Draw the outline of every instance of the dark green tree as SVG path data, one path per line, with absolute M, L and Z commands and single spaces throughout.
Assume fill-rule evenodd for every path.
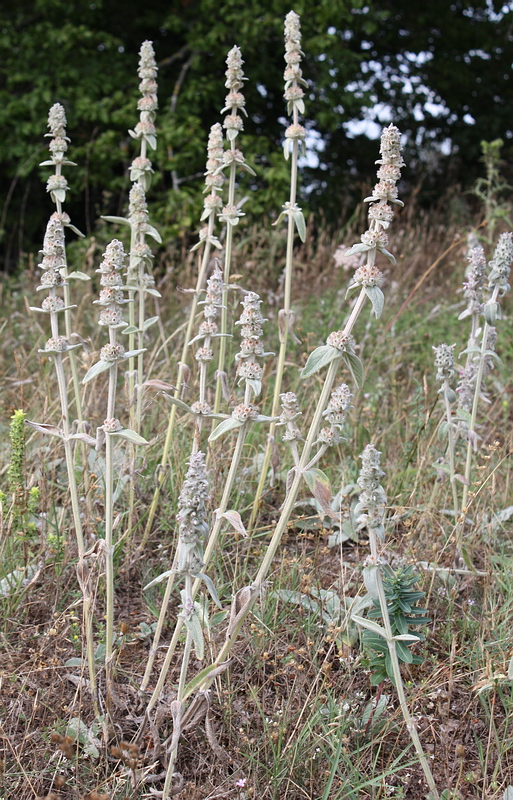
M 152 190 L 153 214 L 168 235 L 197 226 L 207 134 L 224 103 L 225 55 L 235 42 L 241 47 L 248 81 L 245 93 L 249 114 L 242 146 L 258 176 L 246 186 L 253 198 L 247 210 L 277 212 L 284 198 L 287 175 L 280 144 L 286 123 L 283 97 L 283 18 L 290 9 L 289 0 L 258 0 L 244 5 L 234 0 L 122 0 L 75 0 L 20 0 L 8 6 L 5 0 L 0 9 L 0 178 L 3 189 L 0 207 L 0 267 L 15 268 L 19 253 L 38 248 L 50 206 L 45 193 L 46 170 L 37 166 L 44 158 L 47 109 L 56 101 L 65 105 L 71 142 L 69 155 L 79 166 L 72 177 L 69 210 L 77 226 L 90 233 L 101 213 L 120 214 L 125 202 L 133 144 L 127 133 L 137 117 L 137 53 L 144 38 L 153 40 L 159 64 L 159 146 L 155 157 L 158 174 Z M 362 119 L 392 120 L 408 135 L 409 176 L 428 175 L 432 192 L 440 191 L 443 178 L 475 180 L 481 139 L 504 138 L 506 159 L 512 134 L 508 111 L 513 99 L 513 82 L 508 71 L 513 60 L 512 10 L 493 0 L 422 3 L 418 0 L 352 0 L 298 0 L 293 7 L 302 17 L 305 77 L 310 81 L 305 103 L 310 146 L 318 152 L 311 156 L 303 174 L 304 205 L 334 220 L 363 193 L 360 184 L 371 179 L 375 143 L 350 123 Z

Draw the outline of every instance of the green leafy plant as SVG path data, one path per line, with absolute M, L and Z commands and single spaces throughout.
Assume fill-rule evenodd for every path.
M 401 567 L 394 571 L 387 563 L 382 566 L 383 576 L 383 584 L 393 636 L 414 633 L 418 641 L 423 641 L 425 637 L 418 627 L 430 623 L 426 609 L 418 607 L 417 603 L 425 596 L 424 592 L 414 588 L 419 578 L 412 566 Z M 378 685 L 388 678 L 395 684 L 394 672 L 387 643 L 382 637 L 370 630 L 363 630 L 362 637 L 364 647 L 368 654 L 372 685 Z M 412 642 L 398 640 L 395 645 L 399 662 L 418 665 L 424 662 L 420 655 L 411 652 Z M 367 612 L 368 619 L 382 619 L 382 613 L 378 599 L 373 598 L 373 608 Z

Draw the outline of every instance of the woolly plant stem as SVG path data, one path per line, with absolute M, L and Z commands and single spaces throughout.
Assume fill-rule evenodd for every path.
M 405 693 L 399 661 L 396 649 L 396 644 L 390 621 L 386 596 L 383 584 L 381 569 L 379 565 L 378 547 L 376 534 L 370 525 L 368 529 L 371 555 L 376 567 L 376 585 L 381 612 L 387 639 L 387 643 L 392 665 L 396 689 L 402 714 L 409 734 L 416 751 L 427 781 L 433 800 L 439 800 L 439 795 L 428 760 L 421 743 L 414 720 L 410 712 Z M 372 509 L 368 512 L 372 518 Z
M 224 285 L 223 289 L 220 328 L 221 338 L 219 350 L 216 389 L 214 405 L 214 413 L 218 413 L 220 408 L 222 395 L 222 373 L 224 369 L 226 359 L 227 341 L 228 313 L 227 305 L 228 301 L 228 287 L 230 276 L 233 239 L 233 225 L 227 223 L 223 275 Z M 236 165 L 233 161 L 230 166 L 228 193 L 228 206 L 233 206 L 235 201 Z
M 456 524 L 459 514 L 459 504 L 456 484 L 455 461 L 455 445 L 454 436 L 452 428 L 452 414 L 448 394 L 450 387 L 448 377 L 444 381 L 443 391 L 446 416 L 448 428 L 448 450 L 449 458 L 450 480 L 453 500 L 454 518 Z
M 216 511 L 216 517 L 203 555 L 204 571 L 208 568 L 213 552 L 216 546 L 221 529 L 224 522 L 222 515 L 227 510 L 230 497 L 237 475 L 239 464 L 248 430 L 249 422 L 245 422 L 238 430 L 237 439 L 231 461 L 230 468 L 225 484 L 219 508 Z M 147 714 L 151 711 L 158 700 L 164 685 L 168 670 L 178 642 L 181 629 L 183 625 L 183 620 L 179 617 L 176 622 L 176 626 L 154 691 L 148 703 Z M 195 579 L 190 596 L 194 599 L 201 585 L 200 579 Z M 245 402 L 249 403 L 252 391 L 246 386 L 245 397 Z M 146 688 L 149 678 L 145 673 L 146 683 L 141 685 L 141 691 Z
M 462 542 L 465 518 L 467 511 L 467 503 L 468 499 L 472 462 L 472 443 L 475 434 L 479 407 L 479 402 L 483 378 L 485 362 L 485 356 L 489 327 L 489 323 L 485 321 L 482 334 L 482 341 L 475 387 L 467 447 L 464 476 L 465 480 L 462 499 L 461 510 L 461 518 L 457 527 L 456 536 L 456 552 L 458 557 L 460 553 Z M 496 302 L 499 292 L 499 286 L 495 286 L 491 298 L 491 302 Z
M 289 213 L 288 221 L 283 313 L 283 328 L 280 332 L 280 346 L 277 365 L 271 417 L 277 416 L 280 405 L 280 396 L 286 355 L 290 320 L 292 275 L 293 269 L 294 221 L 293 214 Z M 255 494 L 251 516 L 249 522 L 249 528 L 251 531 L 255 523 L 266 481 L 271 458 L 276 423 L 272 422 L 270 426 L 258 486 Z M 296 202 L 297 188 L 297 167 L 299 144 L 296 139 L 293 144 L 291 163 L 290 207 L 293 208 Z M 298 110 L 294 107 L 294 124 L 298 123 Z
M 105 564 L 106 586 L 106 631 L 105 664 L 108 688 L 112 678 L 112 665 L 114 632 L 114 563 L 113 558 L 114 554 L 113 539 L 114 472 L 113 455 L 113 439 L 111 433 L 106 430 L 105 479 Z M 108 405 L 107 412 L 107 419 L 113 419 L 115 415 L 115 402 L 118 368 L 116 360 L 109 369 Z M 117 337 L 117 329 L 110 327 L 109 332 L 110 344 L 115 345 Z
M 54 358 L 61 410 L 64 447 L 69 489 L 78 551 L 79 562 L 83 560 L 85 550 L 77 484 L 74 463 L 74 455 L 72 446 L 69 438 L 71 431 L 70 427 L 67 388 L 62 356 L 60 353 L 56 353 Z M 93 706 L 95 717 L 99 717 L 97 693 L 96 672 L 94 656 L 93 615 L 92 601 L 89 593 L 83 590 L 83 617 L 86 645 L 86 654 Z M 50 316 L 52 335 L 58 338 L 58 323 L 57 314 L 52 312 Z M 50 292 L 50 296 L 55 297 L 56 292 L 54 288 Z
M 176 387 L 174 395 L 175 399 L 179 398 L 181 392 L 189 345 L 193 332 L 199 298 L 200 294 L 204 287 L 207 269 L 210 257 L 211 245 L 207 238 L 202 258 L 190 311 L 176 382 Z M 145 531 L 136 552 L 141 552 L 145 545 L 150 534 L 165 477 L 171 444 L 173 437 L 177 406 L 173 405 L 171 409 L 161 461 L 155 488 L 147 519 Z M 209 237 L 213 234 L 214 218 L 212 214 L 208 222 Z

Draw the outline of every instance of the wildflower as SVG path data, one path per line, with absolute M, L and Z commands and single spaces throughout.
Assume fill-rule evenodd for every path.
M 201 451 L 190 456 L 188 470 L 180 493 L 176 518 L 179 527 L 178 566 L 179 571 L 194 574 L 201 570 L 203 563 L 203 543 L 208 531 L 208 525 L 206 517 L 206 503 L 208 499 L 208 480 L 206 475 L 205 456 Z
M 123 430 L 123 427 L 118 418 L 109 418 L 104 420 L 103 424 L 103 428 L 105 432 L 110 433 L 114 433 L 118 431 Z
M 235 206 L 233 205 L 227 205 L 223 207 L 221 212 L 218 216 L 220 220 L 234 226 L 238 224 L 240 218 L 246 215 Z
M 111 327 L 117 327 L 124 324 L 122 313 L 121 304 L 125 302 L 121 291 L 122 279 L 119 273 L 124 267 L 125 253 L 122 243 L 115 239 L 108 244 L 104 253 L 102 262 L 97 270 L 101 275 L 100 284 L 106 288 L 102 289 L 99 300 L 95 302 L 103 306 L 100 314 L 99 323 Z
M 491 290 L 497 287 L 501 295 L 504 295 L 510 288 L 508 281 L 509 279 L 511 264 L 513 260 L 513 234 L 509 233 L 504 233 L 500 235 L 497 246 L 494 253 L 494 258 L 489 263 L 491 270 L 488 276 L 488 283 Z
M 452 379 L 454 375 L 454 349 L 455 345 L 450 346 L 442 343 L 441 345 L 432 347 L 435 353 L 435 365 L 437 369 L 436 379 L 442 382 Z
M 333 347 L 342 352 L 347 352 L 354 353 L 355 343 L 354 337 L 350 334 L 347 334 L 342 331 L 331 332 L 326 341 L 326 345 Z
M 258 408 L 251 404 L 242 403 L 236 406 L 232 411 L 231 416 L 238 421 L 243 423 L 249 420 L 253 420 L 257 418 L 259 414 Z
M 64 107 L 61 104 L 57 103 L 50 108 L 48 118 L 48 128 L 50 129 L 50 133 L 45 135 L 48 136 L 62 138 L 66 138 L 66 129 L 67 121 Z
M 464 295 L 467 300 L 467 314 L 478 314 L 482 311 L 483 295 L 483 290 L 486 268 L 486 261 L 482 247 L 478 245 L 471 250 L 468 260 L 469 262 L 469 269 L 463 286 L 464 290 Z
M 386 502 L 386 494 L 380 482 L 385 473 L 381 470 L 380 463 L 381 453 L 370 443 L 361 454 L 362 465 L 357 483 L 361 490 L 358 502 L 353 512 L 357 515 L 357 523 L 362 526 L 372 527 L 380 539 L 384 538 L 384 528 L 383 524 Z

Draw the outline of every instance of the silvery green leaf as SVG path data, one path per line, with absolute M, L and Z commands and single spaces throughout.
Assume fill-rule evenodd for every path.
M 205 208 L 202 213 L 201 218 L 200 216 L 200 221 L 203 221 L 207 219 L 210 215 L 214 213 L 214 209 Z M 196 244 L 193 249 L 199 248 L 203 242 L 202 243 L 201 241 Z
M 244 423 L 230 416 L 229 418 L 221 422 L 214 430 L 210 435 L 208 439 L 209 442 L 215 441 L 215 440 L 229 431 L 236 428 L 240 428 Z
M 182 696 L 182 701 L 185 701 L 192 693 L 208 680 L 212 680 L 212 679 L 226 670 L 230 663 L 228 659 L 227 661 L 216 664 L 216 663 L 210 665 L 206 667 L 194 676 L 194 677 L 185 687 Z
M 132 350 L 127 351 L 123 354 L 122 358 L 126 360 L 132 358 L 133 358 L 144 352 L 146 352 L 146 348 L 141 348 L 143 349 Z
M 103 372 L 109 370 L 115 362 L 109 361 L 105 361 L 101 360 L 92 366 L 88 371 L 83 379 L 82 383 L 85 384 Z
M 456 414 L 457 418 L 470 424 L 472 419 L 472 414 L 464 409 L 461 408 L 457 410 Z
M 77 440 L 82 441 L 87 444 L 91 446 L 96 446 L 96 439 L 89 435 L 85 433 L 75 433 L 77 434 L 72 434 L 67 438 L 70 440 Z
M 155 239 L 158 243 L 162 243 L 162 239 L 159 232 L 158 232 L 156 228 L 149 224 L 146 224 L 144 228 L 144 232 L 148 235 Z
M 262 388 L 262 384 L 260 380 L 248 379 L 246 379 L 246 385 L 250 387 L 251 388 L 253 392 L 255 397 L 257 397 L 261 392 Z
M 151 379 L 144 382 L 143 387 L 148 388 L 154 389 L 158 391 L 162 391 L 166 392 L 175 391 L 177 387 L 175 385 L 162 381 L 158 379 Z M 187 406 L 188 410 L 191 409 Z
M 145 294 L 146 294 L 159 298 L 161 298 L 161 293 L 157 290 L 153 288 L 145 288 Z
M 495 302 L 489 301 L 484 305 L 483 311 L 486 322 L 490 325 L 494 326 L 497 321 L 501 319 L 501 311 L 499 303 Z
M 303 243 L 306 238 L 306 226 L 304 216 L 301 210 L 293 211 L 293 218 L 300 238 Z
M 286 139 L 283 144 L 284 154 L 284 158 L 287 162 L 288 161 L 290 154 L 289 145 L 289 141 L 290 140 Z
M 438 431 L 438 437 L 439 441 L 443 441 L 448 435 L 449 428 L 449 424 L 446 420 L 440 424 Z
M 309 377 L 333 361 L 341 356 L 341 352 L 335 348 L 329 345 L 324 345 L 317 348 L 311 353 L 301 374 L 302 379 Z
M 458 317 L 459 322 L 472 314 L 472 312 L 467 307 Z
M 504 365 L 500 357 L 494 351 L 490 350 L 486 350 L 484 354 L 485 357 L 488 358 L 492 359 L 499 367 L 503 367 Z
M 360 253 L 366 252 L 373 248 L 361 243 L 357 243 L 350 248 L 345 254 L 346 257 Z
M 513 800 L 513 786 L 508 786 L 505 790 L 503 797 L 503 800 Z M 510 678 L 513 679 L 513 674 L 510 676 L 508 672 L 508 677 L 512 677 Z M 510 665 L 511 667 L 511 663 L 510 661 Z
M 450 387 L 448 387 L 445 393 L 448 401 L 451 404 L 455 403 L 457 399 L 457 396 L 454 390 Z
M 343 352 L 342 356 L 357 386 L 360 387 L 363 385 L 364 374 L 364 370 L 362 362 L 356 354 L 347 352 Z
M 115 436 L 126 440 L 134 444 L 139 445 L 149 445 L 148 441 L 135 431 L 128 429 L 123 429 L 113 432 L 108 432 L 110 436 Z
M 183 618 L 185 625 L 192 638 L 194 645 L 196 656 L 199 661 L 203 660 L 204 654 L 204 642 L 203 633 L 199 617 L 195 611 L 190 615 L 184 615 Z
M 384 628 L 377 623 L 371 620 L 353 614 L 351 618 L 358 625 L 369 630 L 387 640 L 387 634 Z
M 136 326 L 129 326 L 121 332 L 125 335 L 134 334 L 140 332 L 140 329 Z
M 378 247 L 379 252 L 380 252 L 388 258 L 392 264 L 392 265 L 396 265 L 396 260 L 394 256 L 388 251 L 384 248 L 380 248 Z
M 481 348 L 477 346 L 471 346 L 473 347 L 468 347 L 459 354 L 460 359 L 463 355 L 471 354 L 474 354 L 479 355 L 481 352 Z
M 149 583 L 143 587 L 143 592 L 163 581 L 167 579 L 171 574 L 177 574 L 177 570 L 171 568 L 155 578 Z
M 379 565 L 371 565 L 363 568 L 363 577 L 365 586 L 370 596 L 374 599 L 379 599 L 379 594 L 378 590 L 379 584 Z
M 106 215 L 107 216 L 101 216 L 101 220 L 102 219 L 106 221 L 119 224 L 130 225 L 130 223 L 129 219 L 123 217 Z
M 273 226 L 276 226 L 282 222 L 282 221 L 286 215 L 284 211 L 282 211 L 275 222 L 273 224 L 272 222 Z
M 350 284 L 346 291 L 345 298 L 345 299 L 352 293 L 357 290 L 361 288 L 359 284 L 357 283 L 354 283 Z
M 82 281 L 88 281 L 91 279 L 90 276 L 83 272 L 76 270 L 66 275 L 66 279 L 74 279 Z
M 508 668 L 508 679 L 513 680 L 513 656 L 510 660 Z M 513 787 L 510 787 L 512 794 L 511 796 L 513 800 Z
M 383 310 L 384 304 L 384 294 L 378 286 L 373 286 L 365 288 L 365 293 L 370 300 L 373 308 L 373 312 L 378 319 L 381 315 Z
M 190 413 L 193 413 L 191 407 L 181 400 L 171 395 L 164 393 L 165 398 L 172 404 L 177 406 L 181 409 Z
M 57 190 L 53 190 L 50 194 L 54 202 L 60 201 L 61 203 L 65 203 L 66 191 L 63 189 L 55 189 Z
M 82 667 L 84 664 L 84 660 L 78 657 L 74 657 L 67 660 L 64 665 L 66 667 Z
M 144 134 L 144 138 L 150 147 L 154 150 L 156 149 L 157 145 L 157 140 L 155 135 L 151 134 Z
M 394 641 L 413 642 L 421 641 L 420 637 L 416 636 L 412 634 L 399 634 L 392 637 L 393 642 Z
M 207 574 L 203 573 L 197 573 L 194 577 L 204 582 L 211 597 L 215 604 L 222 610 L 222 606 L 218 597 L 217 592 L 214 585 L 212 580 Z
M 69 228 L 71 230 L 78 236 L 81 238 L 85 238 L 85 234 L 82 233 L 77 227 L 70 223 L 65 223 L 65 227 Z
M 55 166 L 55 162 L 52 160 L 45 160 L 47 161 L 40 162 L 39 165 L 40 166 Z
M 245 163 L 241 163 L 243 164 L 238 164 L 237 166 L 248 173 L 253 176 L 256 176 L 256 172 L 247 164 Z
M 145 331 L 159 320 L 159 316 L 155 316 L 150 318 L 149 318 L 144 322 L 143 329 Z
M 274 422 L 279 420 L 279 417 L 271 417 L 264 415 L 259 414 L 255 419 L 255 422 Z

